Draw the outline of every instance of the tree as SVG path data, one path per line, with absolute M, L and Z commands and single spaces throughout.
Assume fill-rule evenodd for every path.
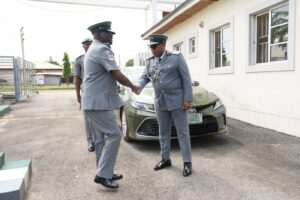
M 69 60 L 69 56 L 68 56 L 67 52 L 64 52 L 64 56 L 62 62 L 63 60 L 63 78 L 67 81 L 67 85 L 69 85 L 69 78 L 71 75 L 71 67 L 70 67 L 71 65 Z
M 129 59 L 126 63 L 126 67 L 128 67 L 133 66 L 134 62 L 134 60 L 133 59 Z

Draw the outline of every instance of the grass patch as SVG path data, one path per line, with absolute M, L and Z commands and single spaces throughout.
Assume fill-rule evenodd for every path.
M 1 86 L 0 84 L 0 91 L 14 91 L 15 90 L 14 86 Z
M 75 85 L 71 84 L 73 85 L 69 84 L 71 85 L 67 85 L 51 86 L 43 86 L 45 85 L 39 86 L 35 86 L 35 88 L 33 89 L 38 90 L 75 90 Z
M 67 85 L 63 84 L 65 85 L 53 86 L 47 86 L 43 85 L 39 86 L 33 86 L 33 90 L 75 90 L 75 85 L 73 84 Z M 0 91 L 4 91 L 2 92 L 9 91 L 15 91 L 15 90 L 14 86 L 0 86 Z

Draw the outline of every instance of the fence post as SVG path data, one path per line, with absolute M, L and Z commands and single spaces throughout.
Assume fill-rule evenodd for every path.
M 15 92 L 16 102 L 20 101 L 20 92 L 21 94 L 20 87 L 20 83 L 19 68 L 18 63 L 16 58 L 13 58 L 13 66 L 14 76 Z

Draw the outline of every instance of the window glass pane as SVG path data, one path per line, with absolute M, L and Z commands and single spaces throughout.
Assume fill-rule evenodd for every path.
M 275 45 L 271 46 L 270 53 L 271 53 L 271 57 L 270 60 L 272 61 L 276 61 L 287 60 L 287 44 L 278 44 L 280 45 Z
M 220 31 L 216 31 L 218 32 L 215 32 L 215 45 L 214 49 L 215 53 L 215 67 L 220 67 L 221 65 L 221 46 L 220 48 L 221 42 L 221 35 Z
M 222 66 L 230 66 L 231 64 L 231 54 L 223 54 L 222 57 Z
M 267 17 L 269 16 L 268 13 L 265 14 L 258 17 L 257 18 L 257 38 L 260 43 L 263 42 L 267 42 L 268 40 L 268 33 L 269 35 L 268 30 L 269 30 L 268 21 L 269 18 Z
M 268 62 L 268 44 L 266 43 L 264 44 L 258 45 L 257 48 L 257 63 L 261 63 Z
M 222 54 L 232 53 L 231 52 L 231 42 L 229 41 L 227 42 L 223 42 L 222 45 Z
M 268 24 L 269 14 L 267 13 L 257 17 L 257 40 L 256 59 L 256 63 L 261 63 L 268 62 L 268 33 L 269 28 Z
M 222 31 L 222 41 L 230 41 L 231 39 L 231 27 L 225 27 L 227 28 L 223 28 Z
M 272 16 L 271 19 L 271 24 L 272 26 L 277 25 L 288 22 L 289 16 L 288 4 L 284 6 L 280 7 L 276 9 L 272 10 L 271 15 Z
M 195 46 L 193 46 L 191 50 L 191 53 L 195 53 Z
M 271 29 L 271 44 L 274 44 L 275 43 L 288 41 L 288 26 L 287 24 L 285 25 L 276 27 Z

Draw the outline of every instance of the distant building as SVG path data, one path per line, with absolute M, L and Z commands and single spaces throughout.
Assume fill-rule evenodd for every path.
M 59 85 L 61 84 L 61 80 L 63 68 L 60 66 L 56 65 L 46 62 L 34 62 L 35 66 L 35 81 L 36 85 Z
M 48 63 L 49 62 L 33 62 L 32 69 L 33 67 L 33 83 L 37 84 L 38 85 L 60 85 L 61 81 L 62 74 L 63 68 L 60 66 Z M 1 82 L 6 84 L 9 85 L 13 85 L 14 83 L 14 72 L 13 67 L 14 65 L 10 58 L 6 60 L 1 58 L 0 63 L 0 78 Z

